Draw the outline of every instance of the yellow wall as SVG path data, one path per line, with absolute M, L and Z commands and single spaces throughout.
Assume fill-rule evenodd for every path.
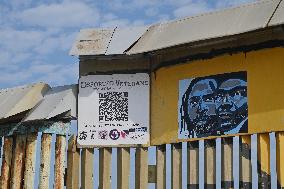
M 226 55 L 207 60 L 203 60 L 170 66 L 162 68 L 155 72 L 151 76 L 152 83 L 151 90 L 151 144 L 154 145 L 180 141 L 178 138 L 178 106 L 179 80 L 225 73 L 241 71 L 247 71 L 248 109 L 248 133 L 254 133 L 276 131 L 284 130 L 284 48 L 273 48 L 246 53 L 242 53 L 231 55 Z

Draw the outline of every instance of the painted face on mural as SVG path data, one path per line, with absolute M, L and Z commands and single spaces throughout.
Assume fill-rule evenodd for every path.
M 211 118 L 216 115 L 216 109 L 214 97 L 215 91 L 217 87 L 217 82 L 213 79 L 206 79 L 204 80 L 198 81 L 192 88 L 191 92 L 189 93 L 188 110 L 188 114 L 190 121 L 192 124 L 197 135 L 202 132 L 206 132 L 206 130 L 210 130 L 210 124 L 212 123 L 212 119 Z
M 239 125 L 242 120 L 247 117 L 247 85 L 246 81 L 244 81 L 240 79 L 229 79 L 221 83 L 218 89 L 216 97 L 216 112 L 218 116 L 221 129 L 225 131 L 226 130 L 232 129 L 233 127 L 237 127 L 237 125 Z

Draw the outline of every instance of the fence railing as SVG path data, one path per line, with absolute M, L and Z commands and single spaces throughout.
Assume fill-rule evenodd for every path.
M 70 137 L 66 146 L 66 137 L 61 135 L 54 137 L 50 134 L 41 134 L 40 141 L 37 133 L 4 137 L 2 148 L 1 188 L 42 188 L 64 188 L 65 184 L 68 189 L 83 188 L 95 188 L 106 189 L 114 187 L 120 189 L 126 189 L 131 188 L 144 189 L 150 187 L 160 189 L 170 188 L 174 189 L 183 188 L 216 188 L 219 186 L 222 188 L 254 188 L 284 188 L 284 132 L 278 132 L 274 134 L 266 133 L 254 135 L 255 143 L 253 146 L 258 148 L 252 150 L 252 136 L 250 135 L 217 139 L 206 140 L 198 143 L 198 141 L 163 145 L 148 148 L 144 147 L 130 148 L 123 147 L 119 148 L 89 148 L 83 149 L 77 148 L 75 135 Z M 94 160 L 99 160 L 99 166 L 94 168 Z M 52 151 L 52 138 L 55 138 L 55 144 Z M 54 168 L 52 168 L 51 159 L 54 158 Z M 40 154 L 37 150 L 37 145 L 40 145 Z M 149 157 L 148 150 L 154 151 Z M 258 169 L 252 169 L 253 163 Z M 278 174 L 271 174 L 271 170 L 277 173 Z M 258 157 L 252 160 L 252 151 L 254 157 Z M 222 154 L 215 154 L 218 150 Z M 274 145 L 270 142 L 274 140 Z M 234 169 L 238 169 L 237 174 Z M 115 175 L 115 180 L 111 175 Z M 221 179 L 218 181 L 217 175 Z M 112 159 L 116 158 L 114 163 Z M 148 164 L 149 161 L 154 163 Z M 38 163 L 35 159 L 39 159 Z M 220 162 L 219 166 L 216 162 Z M 236 146 L 236 141 L 239 142 Z M 237 159 L 235 154 L 238 154 Z M 271 161 L 275 162 L 273 165 Z

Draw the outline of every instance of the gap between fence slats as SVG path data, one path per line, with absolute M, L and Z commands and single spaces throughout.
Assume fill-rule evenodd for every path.
M 79 187 L 79 165 L 80 155 L 80 151 L 76 146 L 76 136 L 74 135 L 72 136 L 71 136 L 68 142 L 67 159 L 67 189 L 78 189 Z
M 172 144 L 172 163 L 171 161 L 172 171 L 172 188 L 179 189 L 183 188 L 182 187 L 182 143 Z
M 205 140 L 204 143 L 204 171 L 205 175 L 204 182 L 204 188 L 207 189 L 215 189 L 216 187 L 216 140 L 212 139 L 213 140 Z
M 13 189 L 21 189 L 21 186 L 23 186 L 24 168 L 25 155 L 26 139 L 26 135 L 17 135 L 15 140 L 15 147 L 13 151 L 12 165 L 11 176 L 11 184 L 10 188 Z
M 130 166 L 130 148 L 117 148 L 117 155 L 118 159 L 117 164 L 117 188 L 120 189 L 128 189 L 129 187 Z
M 94 149 L 92 148 L 88 148 L 86 149 L 82 149 L 82 153 L 81 160 L 82 164 L 81 165 L 81 188 L 84 189 L 93 188 L 93 167 Z
M 24 188 L 27 189 L 34 188 L 35 169 L 36 151 L 37 137 L 37 133 L 27 134 L 26 146 L 26 150 L 25 155 L 26 153 L 25 162 L 24 181 Z
M 135 189 L 143 189 L 148 188 L 148 148 L 140 147 L 141 148 L 136 148 L 135 165 Z
M 262 189 L 266 189 L 271 188 L 270 168 L 270 146 L 269 133 L 265 133 L 261 134 L 258 134 L 257 137 L 258 155 L 258 164 L 257 162 L 258 168 L 258 188 Z
M 251 154 L 251 135 L 244 135 L 239 137 L 239 185 L 240 189 L 251 189 L 252 187 L 252 173 Z
M 284 187 L 284 132 L 277 132 L 276 135 L 276 164 L 277 178 L 277 182 L 278 188 L 283 189 Z
M 100 148 L 99 151 L 99 189 L 110 189 L 111 187 L 111 159 L 112 149 L 110 148 Z
M 12 161 L 13 149 L 13 137 L 4 137 L 3 155 L 2 158 L 1 176 L 1 180 L 0 187 L 2 189 L 8 189 L 9 187 L 10 182 L 11 168 Z
M 166 145 L 156 146 L 156 189 L 166 189 Z
M 232 189 L 234 188 L 233 173 L 233 138 L 231 137 L 227 137 L 229 138 L 222 138 L 221 141 L 221 182 L 221 188 L 224 189 Z
M 55 170 L 54 168 L 55 174 L 54 173 L 55 178 L 54 187 L 56 189 L 63 189 L 64 187 L 64 182 L 65 164 L 65 154 L 66 142 L 66 138 L 67 137 L 58 135 L 56 136 L 55 153 Z
M 39 189 L 44 189 L 49 188 L 49 183 L 50 167 L 51 149 L 52 134 L 45 134 L 43 133 L 41 137 L 41 150 L 40 169 L 40 176 L 39 185 Z
M 194 189 L 198 189 L 199 187 L 199 142 L 197 141 L 193 141 L 195 142 L 188 142 L 187 145 L 187 188 Z

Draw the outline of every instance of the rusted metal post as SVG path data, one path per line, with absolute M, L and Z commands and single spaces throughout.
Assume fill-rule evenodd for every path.
M 276 161 L 277 179 L 277 184 L 278 189 L 283 189 L 284 187 L 284 132 L 277 132 L 276 135 Z
M 213 138 L 212 140 L 205 140 L 204 143 L 204 151 L 205 149 L 204 158 L 204 170 L 205 174 L 204 183 L 205 184 L 204 188 L 207 189 L 215 189 L 216 187 L 216 142 Z
M 199 187 L 199 142 L 197 141 L 193 141 L 195 142 L 189 142 L 187 143 L 188 147 L 187 152 L 187 188 L 198 189 Z
M 129 188 L 129 184 L 130 168 L 130 148 L 119 148 L 121 147 L 117 148 L 117 155 L 118 159 L 117 164 L 117 184 L 118 184 L 117 188 L 120 189 Z
M 267 133 L 262 133 L 257 135 L 258 149 L 258 187 L 261 189 L 266 189 L 271 188 L 270 168 L 270 145 L 269 134 Z
M 143 189 L 148 188 L 148 148 L 140 147 L 138 148 L 136 148 L 135 165 L 135 189 Z
M 87 149 L 82 149 L 81 164 L 81 188 L 84 189 L 93 188 L 93 164 L 94 150 L 93 148 L 89 148 Z
M 25 162 L 24 181 L 24 188 L 27 189 L 34 188 L 35 169 L 36 151 L 37 137 L 37 133 L 32 133 L 27 136 L 26 145 L 26 155 Z
M 172 163 L 171 161 L 172 169 L 172 188 L 179 189 L 183 188 L 182 187 L 182 143 L 172 144 Z
M 166 189 L 166 145 L 161 145 L 156 147 L 156 170 L 156 189 Z
M 13 189 L 21 189 L 23 185 L 24 173 L 24 167 L 26 143 L 26 135 L 18 135 L 14 138 L 16 138 L 15 147 L 13 153 L 12 165 L 11 176 L 11 183 L 10 188 Z
M 111 187 L 111 159 L 112 149 L 110 148 L 100 148 L 99 151 L 99 189 L 110 189 Z
M 9 189 L 10 179 L 11 168 L 13 147 L 13 137 L 4 137 L 3 155 L 2 158 L 1 176 L 1 184 L 0 182 L 1 189 Z
M 224 189 L 232 189 L 234 188 L 233 173 L 233 138 L 231 137 L 227 137 L 229 138 L 222 138 L 221 141 L 221 160 L 222 164 L 221 177 L 221 188 Z
M 64 164 L 65 158 L 66 138 L 67 137 L 63 136 L 57 135 L 56 137 L 55 154 L 55 174 L 55 183 L 54 188 L 57 189 L 63 189 L 64 187 L 64 178 L 65 168 Z
M 44 134 L 43 132 L 41 139 L 41 152 L 40 169 L 40 176 L 39 185 L 39 189 L 42 189 L 49 188 L 49 183 L 50 167 L 51 151 L 51 147 L 52 135 L 50 134 Z
M 68 142 L 67 161 L 67 189 L 78 189 L 79 187 L 79 167 L 80 151 L 76 146 L 76 136 L 74 135 L 72 136 L 71 136 Z
M 239 184 L 240 189 L 252 189 L 252 174 L 251 155 L 251 135 L 244 135 L 239 137 L 239 149 L 240 147 L 239 156 L 239 173 L 240 177 Z

